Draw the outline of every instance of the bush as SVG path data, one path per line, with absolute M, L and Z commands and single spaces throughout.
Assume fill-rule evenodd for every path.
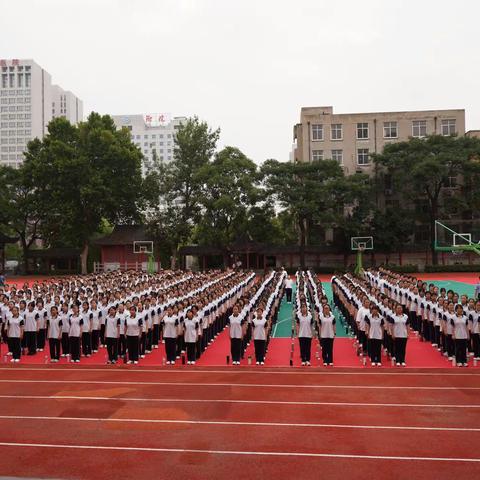
M 456 264 L 458 265 L 426 265 L 424 271 L 429 273 L 446 272 L 480 272 L 480 265 Z

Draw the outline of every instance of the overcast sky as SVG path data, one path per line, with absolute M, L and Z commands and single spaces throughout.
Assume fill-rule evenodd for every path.
M 175 115 L 197 115 L 212 126 L 221 128 L 221 145 L 235 145 L 259 164 L 269 157 L 287 161 L 292 142 L 292 127 L 299 119 L 300 107 L 332 105 L 337 113 L 422 109 L 465 108 L 467 129 L 480 129 L 480 2 L 472 0 L 344 0 L 283 1 L 275 0 L 0 0 L 0 58 L 32 58 L 50 73 L 54 82 L 73 92 L 83 100 L 85 115 L 93 110 L 111 114 L 169 112 Z

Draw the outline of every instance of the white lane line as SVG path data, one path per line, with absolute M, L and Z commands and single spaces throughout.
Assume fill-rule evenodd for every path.
M 471 373 L 414 372 L 408 370 L 394 371 L 394 369 L 385 369 L 372 371 L 354 367 L 336 367 L 339 368 L 352 368 L 353 371 L 346 372 L 342 371 L 310 370 L 306 372 L 305 368 L 293 367 L 287 371 L 279 371 L 280 367 L 252 367 L 242 366 L 238 368 L 231 366 L 221 370 L 198 369 L 194 367 L 190 368 L 160 367 L 157 369 L 145 368 L 141 365 L 135 368 L 118 366 L 113 366 L 109 368 L 85 368 L 78 366 L 70 365 L 49 365 L 44 368 L 17 367 L 0 367 L 0 371 L 21 372 L 31 371 L 38 372 L 46 372 L 50 373 L 67 372 L 73 373 L 78 372 L 98 372 L 119 373 L 123 374 L 128 373 L 151 373 L 160 374 L 164 373 L 177 374 L 233 374 L 237 375 L 241 374 L 248 375 L 254 374 L 263 375 L 292 375 L 307 376 L 311 375 L 320 376 L 338 375 L 339 376 L 356 376 L 360 375 L 373 376 L 422 376 L 443 377 L 447 376 L 460 377 L 478 377 L 480 380 L 480 368 L 473 371 L 478 371 L 478 373 Z
M 332 424 L 310 423 L 258 422 L 226 421 L 181 420 L 173 419 L 145 419 L 121 418 L 71 417 L 41 416 L 5 415 L 0 415 L 0 420 L 12 420 L 67 421 L 116 423 L 177 424 L 205 425 L 224 426 L 244 426 L 261 427 L 314 428 L 351 429 L 384 430 L 429 431 L 456 432 L 480 432 L 480 428 L 458 427 L 433 427 L 411 426 L 372 425 Z
M 125 381 L 85 380 L 53 380 L 1 379 L 0 383 L 10 384 L 11 383 L 18 384 L 22 383 L 37 384 L 86 384 L 91 385 L 95 384 L 108 385 L 131 385 L 162 386 L 201 387 L 229 387 L 252 388 L 316 389 L 344 389 L 389 390 L 417 390 L 440 391 L 459 391 L 463 390 L 474 391 L 480 390 L 480 387 L 460 387 L 408 386 L 379 386 L 357 385 L 315 385 L 293 384 L 257 384 L 235 383 L 207 383 L 185 382 L 157 382 Z
M 175 398 L 150 398 L 128 397 L 77 396 L 68 395 L 0 395 L 0 399 L 22 399 L 61 400 L 70 400 L 111 401 L 134 402 L 182 403 L 223 403 L 242 404 L 265 405 L 315 406 L 365 407 L 392 408 L 439 408 L 444 409 L 448 408 L 459 409 L 476 409 L 480 408 L 480 404 L 425 404 L 403 403 L 375 403 L 353 402 L 331 402 L 309 401 L 291 401 L 269 400 L 252 400 L 230 399 L 197 399 Z
M 275 457 L 297 457 L 330 458 L 359 459 L 374 460 L 413 461 L 443 462 L 480 463 L 480 458 L 439 457 L 401 456 L 366 455 L 348 454 L 319 453 L 311 452 L 285 452 L 263 451 L 219 450 L 195 449 L 171 448 L 139 447 L 88 445 L 56 444 L 28 443 L 8 442 L 0 442 L 0 447 L 50 448 L 51 449 L 70 449 L 77 450 L 81 449 L 96 450 L 119 451 L 131 451 L 165 453 L 188 453 L 214 455 L 270 456 Z

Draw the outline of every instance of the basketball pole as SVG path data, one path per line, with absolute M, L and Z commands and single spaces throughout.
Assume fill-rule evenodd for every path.
M 363 270 L 363 249 L 359 248 L 357 251 L 356 259 L 356 263 L 354 271 L 354 274 L 358 276 L 359 274 L 360 276 Z

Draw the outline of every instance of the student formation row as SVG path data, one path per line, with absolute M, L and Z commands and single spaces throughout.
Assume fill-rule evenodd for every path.
M 0 314 L 2 339 L 8 343 L 8 354 L 13 362 L 19 362 L 22 354 L 33 355 L 43 351 L 48 340 L 51 362 L 58 362 L 60 357 L 67 357 L 73 362 L 80 362 L 81 356 L 88 357 L 105 345 L 108 352 L 108 363 L 116 363 L 121 356 L 126 362 L 135 364 L 158 347 L 160 342 L 165 342 L 166 363 L 173 364 L 186 351 L 189 364 L 194 364 L 225 326 L 234 304 L 248 291 L 254 289 L 258 280 L 253 272 L 214 271 L 206 273 L 176 272 L 163 272 L 154 276 L 143 273 L 118 271 L 102 274 L 71 277 L 27 285 L 20 288 L 6 286 L 0 290 Z
M 406 366 L 406 348 L 410 330 L 419 336 L 420 340 L 428 342 L 443 355 L 459 367 L 468 367 L 469 355 L 474 357 L 474 364 L 480 359 L 480 330 L 478 321 L 480 316 L 480 302 L 450 290 L 440 289 L 419 279 L 380 268 L 367 270 L 361 279 L 348 274 L 332 278 L 334 301 L 346 318 L 350 327 L 355 333 L 359 346 L 359 355 L 369 356 L 372 365 L 381 365 L 381 357 L 382 345 L 388 358 L 398 366 Z

